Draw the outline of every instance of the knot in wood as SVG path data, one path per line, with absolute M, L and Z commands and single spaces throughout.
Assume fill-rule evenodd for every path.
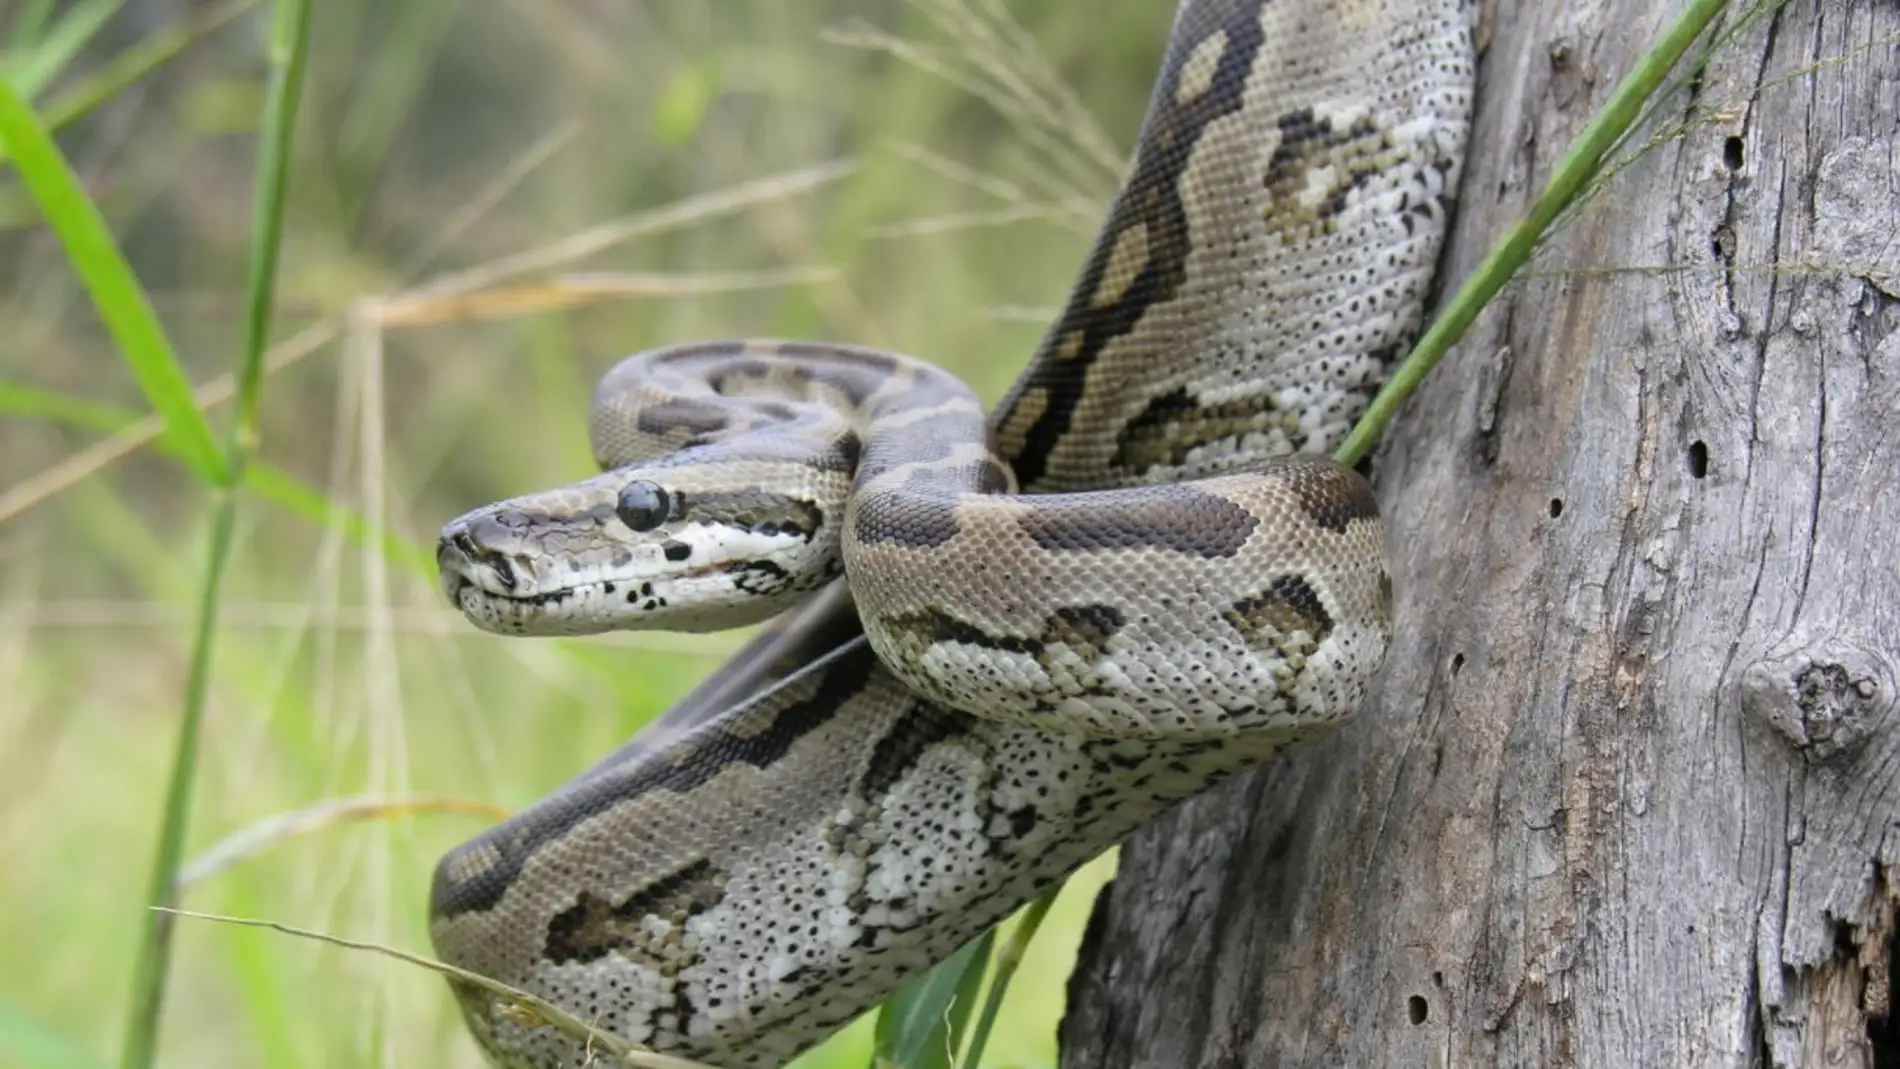
M 1879 726 L 1894 705 L 1894 678 L 1885 660 L 1864 649 L 1834 640 L 1824 640 L 1757 660 L 1746 667 L 1741 675 L 1741 695 L 1745 713 L 1769 725 L 1809 761 L 1829 762 L 1856 751 Z

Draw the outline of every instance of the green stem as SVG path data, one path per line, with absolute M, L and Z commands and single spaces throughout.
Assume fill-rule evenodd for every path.
M 169 966 L 178 890 L 175 875 L 183 859 L 185 834 L 189 819 L 203 714 L 207 701 L 219 597 L 235 524 L 235 490 L 219 486 L 214 493 L 214 514 L 205 576 L 199 599 L 198 620 L 185 688 L 185 706 L 175 747 L 161 824 L 160 844 L 150 878 L 143 936 L 134 966 L 134 987 L 121 1062 L 122 1069 L 148 1069 L 154 1062 Z
M 1062 885 L 1058 885 L 1046 891 L 1023 910 L 1019 921 L 1009 938 L 997 951 L 994 957 L 994 971 L 981 1013 L 971 1034 L 961 1069 L 978 1069 L 987 1041 L 996 1021 L 1008 987 L 1041 923 L 1055 902 Z
M 235 0 L 218 8 L 189 15 L 177 26 L 159 30 L 110 60 L 49 102 L 44 109 L 44 121 L 49 130 L 56 132 L 77 119 L 87 114 L 182 53 L 189 47 L 256 6 L 259 0 Z
M 212 527 L 185 692 L 185 701 L 162 818 L 158 851 L 150 877 L 146 926 L 134 969 L 134 987 L 121 1063 L 122 1069 L 148 1069 L 154 1063 L 169 969 L 179 885 L 177 875 L 184 856 L 203 718 L 208 699 L 221 591 L 236 526 L 237 504 L 250 458 L 258 440 L 257 415 L 276 272 L 289 154 L 305 63 L 309 0 L 278 0 L 271 49 L 271 81 L 265 109 L 254 198 L 246 335 L 242 352 L 236 408 L 213 505 Z
M 1624 137 L 1649 100 L 1696 38 L 1725 7 L 1727 0 L 1693 0 L 1661 39 L 1641 58 L 1575 140 L 1531 208 L 1492 249 L 1388 381 L 1335 455 L 1342 464 L 1355 464 L 1369 452 L 1405 400 L 1534 251 L 1554 221 L 1592 180 L 1604 156 Z

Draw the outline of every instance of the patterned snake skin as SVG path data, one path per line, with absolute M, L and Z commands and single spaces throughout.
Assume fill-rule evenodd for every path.
M 1384 653 L 1390 595 L 1375 504 L 1360 477 L 1319 457 L 1344 435 L 1416 328 L 1454 193 L 1472 91 L 1471 6 L 1457 0 L 1187 0 L 1177 18 L 1128 177 L 1063 314 L 992 422 L 955 378 L 899 355 L 819 342 L 694 343 L 632 356 L 597 388 L 590 428 L 604 475 L 473 511 L 446 526 L 438 554 L 446 592 L 478 626 L 510 634 L 571 634 L 623 627 L 718 628 L 759 620 L 845 575 L 746 655 L 744 682 L 706 690 L 643 737 L 516 817 L 453 850 L 436 869 L 431 932 L 442 959 L 548 998 L 601 1029 L 663 1052 L 725 1067 L 782 1064 L 1175 802 L 1338 723 L 1356 708 Z M 495 1063 L 509 1068 L 589 1065 L 585 1046 L 456 984 L 469 1027 Z M 766 689 L 785 653 L 850 635 L 846 586 L 866 631 Z

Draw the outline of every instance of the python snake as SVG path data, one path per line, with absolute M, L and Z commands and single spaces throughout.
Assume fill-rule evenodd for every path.
M 1473 88 L 1472 5 L 1458 0 L 1186 0 L 1178 14 L 1129 173 L 1059 320 L 989 424 L 966 386 L 928 365 L 889 353 L 819 342 L 700 342 L 642 353 L 615 366 L 597 388 L 589 429 L 604 473 L 567 487 L 485 506 L 447 524 L 437 553 L 446 593 L 479 626 L 508 634 L 572 634 L 620 627 L 719 628 L 773 614 L 841 575 L 867 632 L 778 680 L 785 631 L 752 646 L 739 684 L 674 711 L 651 732 L 520 814 L 453 850 L 436 868 L 430 932 L 442 959 L 548 998 L 597 1027 L 653 1049 L 724 1067 L 781 1064 L 1177 801 L 1341 722 L 1360 702 L 1384 652 L 1391 597 L 1375 503 L 1359 475 L 1318 457 L 1341 439 L 1417 326 L 1455 190 Z M 498 1066 L 580 1067 L 592 1052 L 469 985 L 452 984 L 474 1036 Z M 836 583 L 797 616 L 797 635 L 850 635 Z

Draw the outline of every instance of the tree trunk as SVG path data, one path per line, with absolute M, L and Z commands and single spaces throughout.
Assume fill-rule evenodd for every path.
M 1900 563 L 1900 7 L 1881 0 L 1812 0 L 1761 10 L 1735 3 L 1710 66 L 1649 125 L 1656 142 L 1609 182 L 1493 307 L 1402 415 L 1377 466 L 1398 587 L 1397 632 L 1380 694 L 1342 734 L 1194 801 L 1131 843 L 1089 929 L 1062 1033 L 1067 1066 L 1900 1066 L 1888 1029 L 1900 827 Z M 1679 7 L 1636 0 L 1527 4 L 1497 2 L 1481 72 L 1480 105 L 1446 277 L 1459 282 L 1532 198 L 1575 133 Z

